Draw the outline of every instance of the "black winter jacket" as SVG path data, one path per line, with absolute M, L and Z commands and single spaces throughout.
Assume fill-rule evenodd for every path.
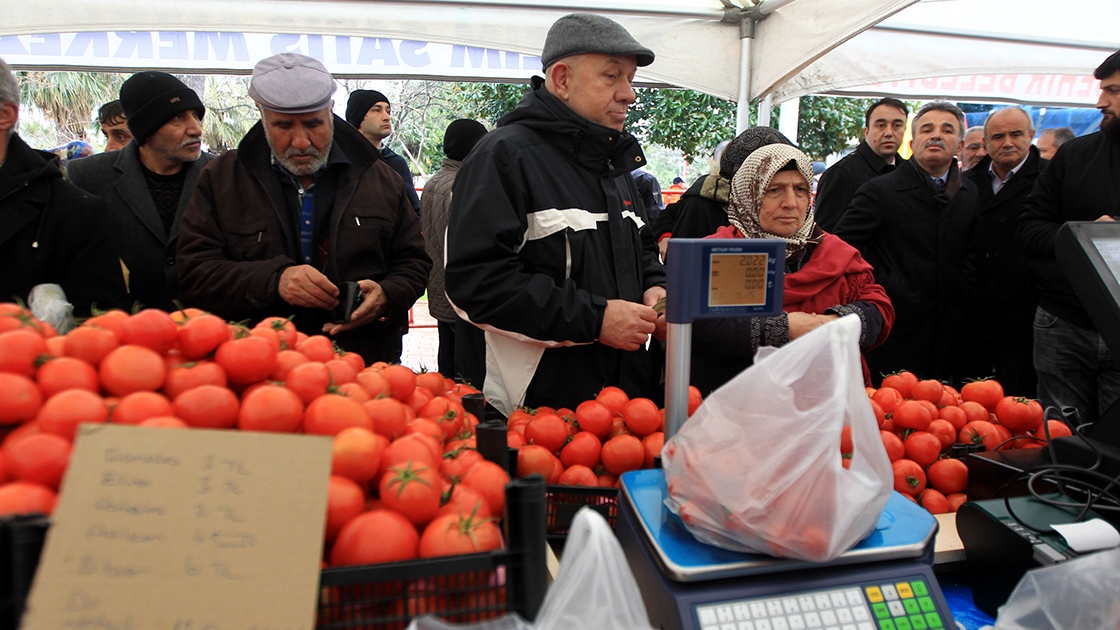
M 865 140 L 861 140 L 855 151 L 846 156 L 825 171 L 820 178 L 814 203 L 814 217 L 817 224 L 825 231 L 833 231 L 850 204 L 857 190 L 868 180 L 888 173 L 907 160 L 896 153 L 894 164 L 889 164 L 880 156 L 874 152 Z
M 475 386 L 484 374 L 483 390 L 505 398 L 505 414 L 518 405 L 574 406 L 594 396 L 605 385 L 619 385 L 631 395 L 648 395 L 652 375 L 646 351 L 625 352 L 597 343 L 607 300 L 619 298 L 641 303 L 644 291 L 666 281 L 652 238 L 641 240 L 646 228 L 639 193 L 630 171 L 646 164 L 640 148 L 632 135 L 587 122 L 540 85 L 536 86 L 496 128 L 481 139 L 464 162 L 454 183 L 447 242 L 446 292 L 461 316 L 486 330 L 486 357 L 474 357 Z
M 125 290 L 122 273 L 104 206 L 101 200 L 64 181 L 59 168 L 57 156 L 28 147 L 16 133 L 11 133 L 6 157 L 0 172 L 0 301 L 9 301 L 16 297 L 26 301 L 30 290 L 38 284 L 53 283 L 61 285 L 77 317 L 89 316 L 93 304 L 101 309 L 128 308 L 129 302 Z
M 1103 215 L 1120 218 L 1120 140 L 1101 131 L 1067 141 L 1055 155 L 1049 166 L 1038 178 L 1028 199 L 1016 234 L 1027 255 L 1032 272 L 1040 291 L 1039 306 L 1059 318 L 1086 329 L 1096 330 L 1092 322 L 1056 260 L 1054 247 L 1057 231 L 1066 221 L 1093 221 Z

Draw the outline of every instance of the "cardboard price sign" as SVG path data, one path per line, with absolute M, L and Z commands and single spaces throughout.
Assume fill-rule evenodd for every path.
M 227 431 L 158 429 L 113 425 L 83 425 L 80 429 L 21 627 L 28 629 L 98 628 L 104 630 L 163 628 L 170 630 L 298 630 L 314 628 L 331 454 L 330 438 Z

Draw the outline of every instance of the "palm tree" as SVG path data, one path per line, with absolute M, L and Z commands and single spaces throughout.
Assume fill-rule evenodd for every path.
M 211 76 L 207 78 L 203 102 L 208 109 L 203 122 L 203 141 L 210 152 L 222 153 L 236 147 L 240 140 L 259 119 L 259 113 L 254 103 L 248 96 L 249 79 L 245 77 L 225 76 Z
M 56 140 L 59 145 L 75 140 L 86 140 L 95 110 L 106 102 L 116 99 L 125 76 L 120 74 L 91 72 L 46 72 L 31 71 L 20 73 L 21 100 L 25 105 L 39 109 L 56 129 Z

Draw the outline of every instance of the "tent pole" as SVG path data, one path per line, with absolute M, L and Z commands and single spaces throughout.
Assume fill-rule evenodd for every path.
M 736 127 L 736 136 L 750 126 L 749 115 L 751 76 L 751 54 L 753 45 L 756 20 L 747 14 L 739 14 L 741 52 L 740 57 L 740 77 L 737 106 Z

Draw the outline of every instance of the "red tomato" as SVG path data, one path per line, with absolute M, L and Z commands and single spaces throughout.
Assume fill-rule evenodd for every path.
M 956 513 L 961 505 L 968 501 L 967 495 L 962 493 L 948 495 L 946 498 L 949 503 L 950 511 Z
M 958 431 L 965 426 L 969 420 L 966 411 L 957 406 L 944 406 L 939 409 L 939 418 L 948 422 L 953 426 L 955 431 Z
M 403 516 L 390 510 L 378 509 L 357 516 L 345 525 L 339 533 L 331 550 L 330 562 L 332 566 L 345 566 L 360 565 L 409 560 L 418 558 L 419 534 L 414 526 Z
M 12 514 L 21 515 L 26 514 L 39 513 L 50 515 L 53 511 L 58 496 L 50 489 L 39 484 L 17 481 L 0 486 L 0 517 Z
M 330 338 L 324 335 L 313 335 L 295 345 L 296 350 L 306 355 L 310 360 L 322 363 L 332 360 L 336 357 L 335 349 Z
M 575 419 L 581 429 L 589 432 L 600 438 L 605 438 L 612 428 L 615 415 L 608 406 L 597 400 L 581 402 L 575 410 Z
M 59 357 L 42 364 L 37 371 L 36 380 L 44 396 L 48 398 L 56 393 L 69 389 L 84 389 L 96 393 L 100 392 L 97 371 L 86 362 L 69 357 Z
M 432 520 L 440 506 L 442 496 L 441 483 L 437 469 L 420 462 L 408 462 L 404 464 L 390 467 L 381 478 L 379 485 L 379 497 L 384 506 L 401 514 L 413 524 L 420 526 Z
M 872 399 L 879 404 L 885 413 L 892 414 L 903 402 L 904 398 L 896 389 L 889 387 L 881 387 L 875 393 Z
M 938 381 L 930 379 L 920 381 L 913 386 L 911 397 L 916 400 L 925 400 L 936 404 L 940 402 L 945 392 L 942 384 Z
M 150 308 L 142 310 L 124 321 L 121 327 L 120 341 L 124 345 L 134 345 L 146 347 L 160 354 L 166 354 L 174 345 L 178 336 L 179 328 L 169 314 L 159 309 Z
M 281 350 L 295 350 L 297 343 L 297 331 L 291 318 L 274 317 L 266 317 L 257 324 L 256 328 L 265 327 L 275 332 L 282 345 Z
M 537 444 L 552 452 L 557 452 L 563 447 L 568 438 L 567 426 L 560 418 L 550 413 L 536 415 L 525 427 L 525 437 L 530 444 Z
M 906 459 L 901 459 L 892 463 L 892 468 L 894 475 L 894 490 L 912 497 L 918 497 L 926 488 L 926 476 L 921 466 L 916 462 Z
M 1069 437 L 1074 434 L 1064 422 L 1057 420 L 1048 420 L 1039 426 L 1034 433 L 1035 437 L 1045 440 L 1049 438 L 1065 437 Z M 1049 437 L 1047 434 L 1048 429 Z
M 921 495 L 918 503 L 932 514 L 942 514 L 951 512 L 951 508 L 949 502 L 944 494 L 935 489 L 927 488 Z
M 132 393 L 125 396 L 113 407 L 111 414 L 111 422 L 118 424 L 137 424 L 149 418 L 174 415 L 174 410 L 171 401 L 165 396 L 156 392 L 141 391 Z
M 579 431 L 571 439 L 562 449 L 560 453 L 560 459 L 565 467 L 571 467 L 575 465 L 582 465 L 592 470 L 599 465 L 602 445 L 598 437 L 586 431 Z
M 109 414 L 108 408 L 100 396 L 89 391 L 75 389 L 61 392 L 46 400 L 41 407 L 36 419 L 38 425 L 43 432 L 55 434 L 72 441 L 80 423 L 103 423 L 107 421 Z
M 349 398 L 334 394 L 325 394 L 313 400 L 306 408 L 303 417 L 303 428 L 307 434 L 335 436 L 344 429 L 350 427 L 359 427 L 373 431 L 373 422 L 363 405 Z
M 237 419 L 237 426 L 240 430 L 271 432 L 294 432 L 300 427 L 304 411 L 304 405 L 297 395 L 286 388 L 273 385 L 265 385 L 243 396 Z M 373 469 L 376 471 L 376 462 Z
M 44 397 L 35 382 L 25 376 L 8 373 L 0 373 L 0 424 L 8 424 L 26 422 L 34 418 L 42 405 Z
M 968 479 L 968 469 L 966 464 L 959 459 L 946 458 L 938 461 L 929 467 L 927 474 L 929 485 L 944 494 L 949 495 L 964 492 L 967 487 Z
M 868 399 L 870 404 L 873 412 L 876 418 L 879 428 L 883 428 L 883 424 L 886 420 L 886 415 L 884 411 L 880 405 L 873 400 Z
M 436 396 L 442 395 L 447 389 L 444 377 L 438 372 L 422 372 L 416 375 L 416 385 L 425 387 L 429 390 Z
M 366 498 L 363 490 L 357 483 L 350 479 L 332 474 L 329 478 L 327 512 L 325 527 L 325 540 L 328 544 L 334 541 L 338 534 L 347 523 L 360 515 L 364 512 Z
M 603 388 L 596 397 L 596 400 L 604 404 L 611 410 L 613 414 L 621 414 L 625 405 L 629 400 L 629 396 L 620 388 L 612 386 L 608 386 Z
M 41 334 L 30 329 L 17 329 L 6 332 L 0 333 L 0 372 L 17 374 L 28 377 L 34 377 L 36 370 L 36 360 L 42 355 L 48 354 L 47 343 Z
M 904 370 L 898 373 L 889 375 L 884 378 L 881 384 L 881 388 L 885 387 L 893 389 L 899 393 L 904 398 L 913 398 L 912 387 L 918 383 L 917 377 L 912 373 Z
M 436 423 L 442 431 L 446 439 L 452 439 L 462 430 L 465 412 L 460 404 L 454 402 L 441 395 L 428 401 L 418 412 L 418 416 L 428 419 Z
M 412 370 L 405 366 L 401 365 L 391 365 L 382 369 L 379 374 L 389 384 L 389 392 L 392 397 L 402 402 L 406 402 L 411 398 L 416 387 L 416 375 Z
M 969 422 L 960 432 L 958 438 L 958 442 L 966 444 L 982 444 L 985 451 L 992 451 L 1001 442 L 1000 435 L 995 425 L 985 420 Z
M 391 467 L 406 464 L 411 461 L 420 462 L 437 469 L 443 457 L 429 437 L 418 434 L 408 434 L 390 442 L 382 452 L 378 475 L 378 479 Z
M 642 439 L 642 443 L 645 450 L 645 457 L 643 461 L 643 468 L 649 469 L 653 467 L 655 458 L 660 456 L 664 443 L 664 432 L 658 431 L 649 435 Z
M 539 474 L 547 480 L 551 474 L 553 467 L 551 454 L 545 447 L 534 444 L 528 444 L 518 449 L 516 473 L 518 477 L 526 477 L 533 474 Z
M 621 414 L 626 425 L 636 436 L 643 437 L 662 429 L 662 422 L 657 405 L 647 398 L 635 398 L 627 402 L 623 407 Z
M 155 351 L 142 346 L 122 345 L 106 355 L 99 365 L 100 380 L 105 390 L 114 395 L 121 396 L 137 391 L 156 391 L 162 387 L 166 371 L 165 363 Z
M 1033 431 L 1041 425 L 1043 418 L 1043 409 L 1038 401 L 1022 397 L 1005 396 L 996 406 L 995 412 L 1000 424 L 1012 431 Z
M 958 408 L 965 412 L 966 416 L 968 422 L 981 421 L 989 421 L 989 412 L 983 405 L 975 401 L 965 401 L 960 404 Z
M 393 440 L 405 434 L 408 421 L 405 405 L 396 399 L 390 398 L 375 398 L 363 404 L 373 423 L 374 432 Z
M 225 370 L 229 382 L 240 385 L 247 385 L 268 378 L 276 366 L 278 350 L 270 341 L 259 337 L 249 336 L 224 342 L 217 349 L 214 360 Z
M 904 441 L 906 457 L 925 468 L 937 461 L 942 448 L 940 438 L 926 431 L 915 431 L 907 436 Z
M 453 482 L 458 482 L 474 465 L 483 460 L 482 456 L 478 451 L 471 448 L 462 447 L 445 454 L 440 466 L 440 471 L 442 475 Z
M 24 436 L 13 444 L 4 461 L 7 471 L 18 481 L 37 483 L 57 492 L 69 462 L 72 447 L 70 441 L 63 437 L 48 433 L 40 433 Z
M 892 463 L 901 459 L 905 456 L 905 448 L 902 439 L 895 434 L 889 431 L 881 430 L 880 435 L 889 458 Z
M 84 325 L 73 329 L 64 336 L 64 354 L 85 361 L 96 368 L 102 359 L 111 351 L 120 345 L 117 334 L 110 330 L 94 326 Z
M 309 362 L 295 365 L 289 370 L 284 386 L 298 395 L 302 402 L 307 405 L 327 392 L 331 384 L 331 376 L 328 368 L 321 362 Z
M 210 385 L 222 387 L 226 387 L 227 381 L 224 369 L 219 365 L 211 361 L 201 361 L 185 363 L 169 369 L 162 390 L 169 398 L 173 399 L 185 391 L 204 385 Z
M 961 399 L 964 401 L 972 401 L 980 404 L 990 411 L 994 410 L 999 401 L 1004 397 L 1003 387 L 994 379 L 981 379 L 964 384 L 961 390 Z
M 598 479 L 592 469 L 582 465 L 575 465 L 566 469 L 560 476 L 557 483 L 560 485 L 590 487 L 599 487 Z
M 487 502 L 492 514 L 496 517 L 504 514 L 505 500 L 505 487 L 509 482 L 509 477 L 504 468 L 490 461 L 481 461 L 471 468 L 462 479 L 462 483 L 482 495 Z
M 940 442 L 942 452 L 948 449 L 957 440 L 958 431 L 949 421 L 941 419 L 936 419 L 932 421 L 927 429 L 930 433 L 937 437 Z
M 457 514 L 463 516 L 475 516 L 481 518 L 491 517 L 488 504 L 480 494 L 467 486 L 458 483 L 453 486 L 448 499 L 441 507 L 437 513 L 437 518 L 446 514 Z
M 237 422 L 240 405 L 238 398 L 232 391 L 226 388 L 212 385 L 204 385 L 186 391 L 178 395 L 172 402 L 174 415 L 193 427 L 213 429 L 228 429 L 234 427 Z
M 205 314 L 188 319 L 178 330 L 178 348 L 183 357 L 190 359 L 200 359 L 212 353 L 223 343 L 229 339 L 228 324 L 219 317 L 209 314 Z
M 932 418 L 928 408 L 922 402 L 910 400 L 901 402 L 894 411 L 891 417 L 896 429 L 912 429 L 918 431 L 925 431 L 930 423 Z
M 692 416 L 702 403 L 703 399 L 700 391 L 697 387 L 690 385 L 689 390 L 688 418 Z
M 420 539 L 419 554 L 421 558 L 430 558 L 492 551 L 501 548 L 501 532 L 491 518 L 472 516 L 462 516 L 458 514 L 448 514 L 434 519 L 425 529 Z
M 604 443 L 601 452 L 603 467 L 612 474 L 617 476 L 627 471 L 640 469 L 645 460 L 645 450 L 640 440 L 632 435 L 618 435 Z

